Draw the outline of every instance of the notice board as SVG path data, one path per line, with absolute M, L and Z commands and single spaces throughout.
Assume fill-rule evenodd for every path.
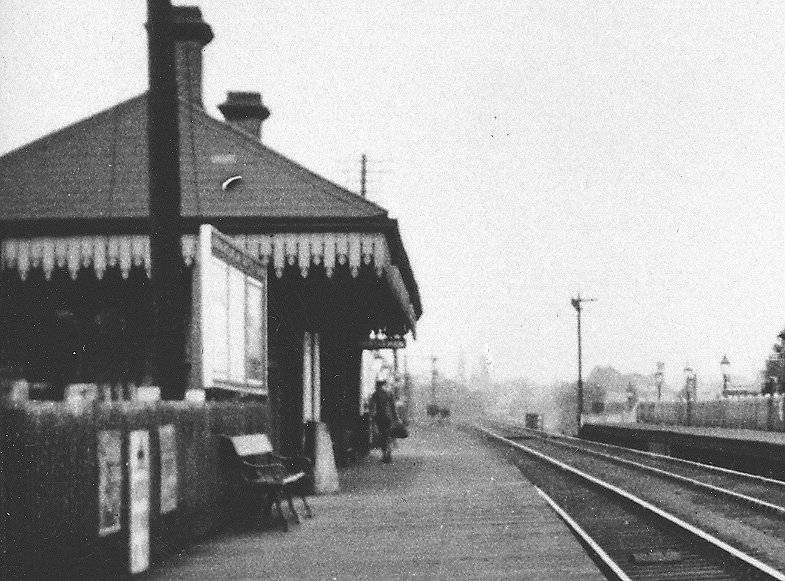
M 158 427 L 159 438 L 161 483 L 160 490 L 160 513 L 165 514 L 176 509 L 178 502 L 178 483 L 177 450 L 176 432 L 174 424 L 167 424 Z
M 121 527 L 121 511 L 123 482 L 122 477 L 121 451 L 122 447 L 122 438 L 120 430 L 100 430 L 98 434 L 98 456 L 99 478 L 98 496 L 99 504 L 99 536 L 106 536 L 119 531 Z
M 201 389 L 217 387 L 267 395 L 267 284 L 266 269 L 257 258 L 211 226 L 204 225 L 200 227 L 197 278 L 194 291 L 196 315 L 199 321 L 196 353 L 198 357 L 197 365 L 201 372 Z
M 132 574 L 144 571 L 149 568 L 150 560 L 150 459 L 149 432 L 145 430 L 133 430 L 129 436 L 129 496 L 130 500 L 129 521 L 129 569 Z

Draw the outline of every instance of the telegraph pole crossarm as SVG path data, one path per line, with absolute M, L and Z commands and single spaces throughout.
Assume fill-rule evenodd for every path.
M 577 405 L 576 422 L 577 426 L 576 430 L 579 431 L 581 427 L 584 395 L 582 373 L 582 357 L 581 320 L 582 302 L 596 302 L 597 298 L 582 298 L 578 292 L 577 296 L 571 299 L 571 305 L 575 308 L 577 315 L 578 352 L 578 377 L 577 394 L 578 398 Z

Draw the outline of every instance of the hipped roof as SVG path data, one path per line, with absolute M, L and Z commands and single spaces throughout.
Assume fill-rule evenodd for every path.
M 210 116 L 200 107 L 180 99 L 179 106 L 181 189 L 181 213 L 186 229 L 208 221 L 228 232 L 305 231 L 312 229 L 344 231 L 381 231 L 388 237 L 393 263 L 400 268 L 418 319 L 422 311 L 419 294 L 397 224 L 382 207 L 314 173 L 261 143 L 257 138 Z M 139 231 L 145 229 L 149 216 L 149 180 L 147 150 L 147 96 L 146 92 L 46 136 L 0 157 L 0 234 L 95 233 L 99 231 Z M 225 191 L 221 186 L 229 177 L 243 176 L 237 186 Z
M 31 143 L 0 158 L 0 202 L 3 208 L 1 220 L 33 220 L 86 218 L 148 218 L 149 187 L 147 151 L 147 94 L 142 94 Z M 333 183 L 279 154 L 248 134 L 210 116 L 201 108 L 182 100 L 179 104 L 182 216 L 206 218 L 219 216 L 264 219 L 278 218 L 363 220 L 388 217 L 385 209 Z M 244 179 L 228 192 L 220 188 L 227 178 L 237 175 Z

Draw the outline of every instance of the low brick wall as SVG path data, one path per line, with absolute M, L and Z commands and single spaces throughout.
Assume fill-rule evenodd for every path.
M 9 579 L 106 579 L 123 577 L 129 569 L 129 435 L 134 431 L 149 434 L 150 549 L 153 564 L 226 525 L 234 512 L 230 509 L 231 487 L 220 466 L 217 434 L 238 434 L 269 430 L 268 408 L 264 404 L 159 402 L 152 404 L 121 402 L 77 407 L 64 403 L 32 403 L 0 409 L 0 424 L 5 430 L 0 470 L 4 518 L 5 557 L 0 566 Z M 99 535 L 99 483 L 108 481 L 99 464 L 108 454 L 99 452 L 101 441 L 110 441 L 121 458 L 114 470 L 114 491 L 121 491 L 119 530 Z M 176 465 L 176 489 L 166 485 L 168 503 L 177 506 L 165 514 L 161 514 L 161 426 L 171 426 L 162 432 L 174 436 L 176 459 L 168 464 L 167 473 Z

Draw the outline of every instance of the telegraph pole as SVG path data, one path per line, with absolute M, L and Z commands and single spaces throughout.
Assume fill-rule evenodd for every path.
M 431 389 L 431 401 L 435 406 L 437 402 L 436 397 L 436 388 L 438 371 L 436 366 L 437 360 L 436 355 L 431 357 L 432 366 Z
M 160 387 L 163 399 L 182 399 L 184 384 L 183 377 L 183 336 L 181 276 L 182 272 L 181 243 L 181 207 L 178 108 L 173 36 L 174 16 L 170 0 L 148 0 L 149 91 L 147 96 L 148 132 L 149 204 L 151 282 L 153 303 L 152 316 L 152 377 L 154 384 Z
M 584 395 L 582 373 L 582 345 L 581 320 L 582 302 L 594 302 L 598 299 L 590 298 L 582 298 L 578 292 L 577 297 L 571 299 L 571 305 L 575 308 L 577 315 L 578 354 L 578 367 L 577 404 L 577 410 L 576 419 L 577 431 L 580 430 L 582 422 L 582 415 L 584 399 Z
M 361 195 L 364 199 L 367 197 L 367 158 L 366 154 L 362 154 L 361 159 Z

